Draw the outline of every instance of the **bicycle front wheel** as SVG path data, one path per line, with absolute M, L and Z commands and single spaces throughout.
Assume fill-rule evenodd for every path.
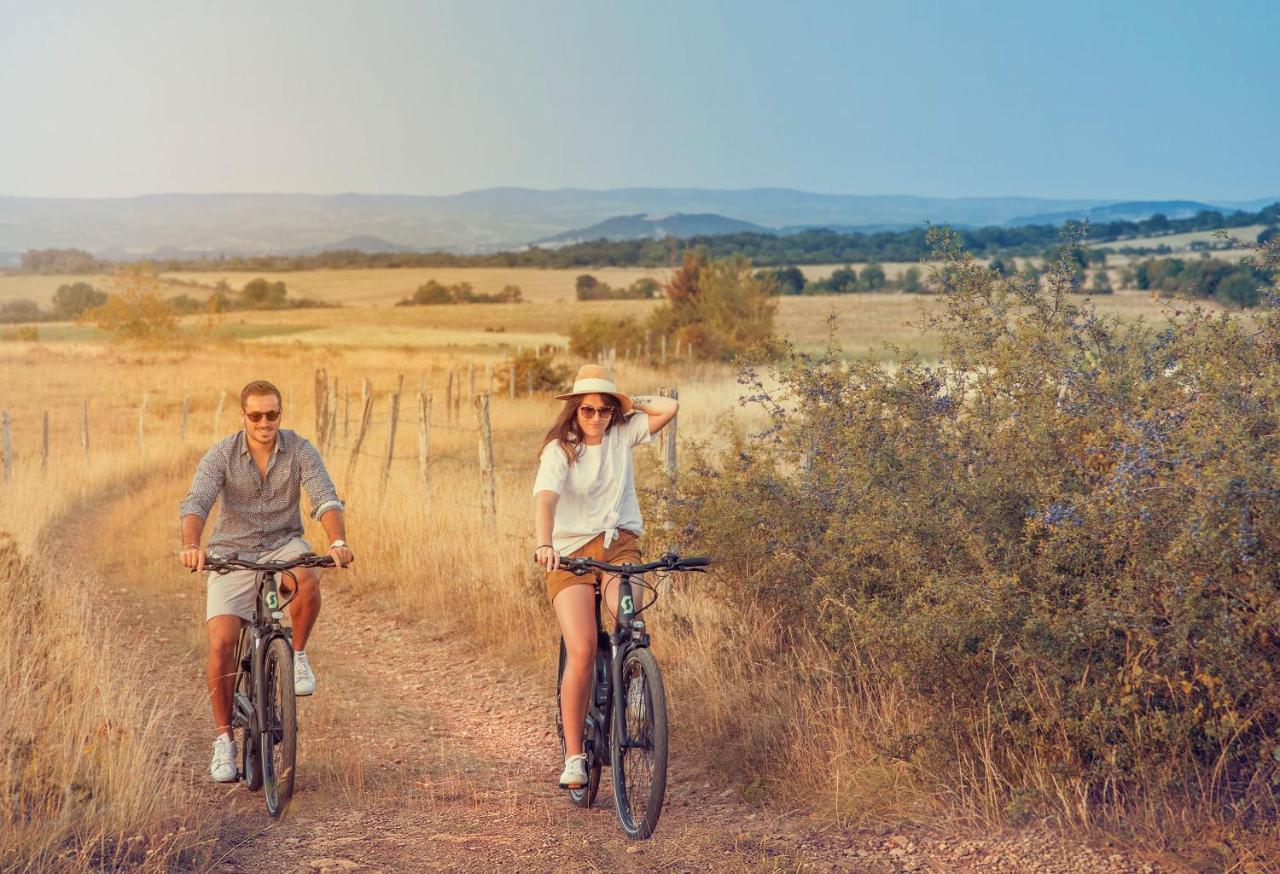
M 297 726 L 292 647 L 283 637 L 275 637 L 270 641 L 264 659 L 262 732 L 259 739 L 258 750 L 262 765 L 263 789 L 268 813 L 273 817 L 279 817 L 292 797 L 295 779 Z
M 652 835 L 661 813 L 665 792 L 668 752 L 668 733 L 665 693 L 658 664 L 647 648 L 628 651 L 621 668 L 621 684 L 614 697 L 616 715 L 610 744 L 613 786 L 617 814 L 622 831 L 631 839 L 646 839 Z

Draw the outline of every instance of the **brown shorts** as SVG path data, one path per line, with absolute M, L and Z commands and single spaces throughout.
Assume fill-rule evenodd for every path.
M 639 563 L 642 558 L 637 534 L 620 528 L 617 536 L 606 550 L 603 544 L 605 535 L 601 533 L 567 557 L 584 557 L 599 561 L 618 564 L 625 563 Z M 567 587 L 579 584 L 591 585 L 596 578 L 591 574 L 576 575 L 568 570 L 556 570 L 547 574 L 548 599 L 553 602 L 556 596 Z

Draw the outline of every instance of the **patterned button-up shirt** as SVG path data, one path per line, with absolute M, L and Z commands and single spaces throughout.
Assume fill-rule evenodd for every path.
M 306 489 L 315 520 L 330 509 L 345 509 L 319 453 L 311 443 L 291 430 L 280 429 L 264 479 L 248 449 L 244 431 L 240 431 L 215 444 L 200 461 L 190 490 L 180 506 L 180 517 L 194 514 L 205 520 L 221 495 L 222 505 L 216 527 L 208 542 L 208 549 L 223 549 L 246 553 L 271 551 L 303 533 L 300 511 L 300 489 Z

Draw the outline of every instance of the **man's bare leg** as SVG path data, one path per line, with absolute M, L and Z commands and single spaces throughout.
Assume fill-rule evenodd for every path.
M 207 668 L 207 681 L 215 724 L 215 736 L 231 733 L 232 702 L 236 672 L 235 657 L 242 621 L 240 617 L 233 615 L 217 615 L 208 620 L 207 629 L 209 644 L 209 658 Z
M 298 591 L 289 606 L 289 610 L 293 632 L 293 647 L 295 651 L 304 651 L 308 638 L 321 609 L 321 598 L 318 577 L 308 568 L 297 568 L 292 572 L 296 575 Z M 282 582 L 282 590 L 288 590 L 294 583 L 286 577 Z

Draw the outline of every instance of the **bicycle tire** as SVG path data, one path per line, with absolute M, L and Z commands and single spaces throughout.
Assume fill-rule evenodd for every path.
M 651 837 L 660 816 L 665 794 L 668 753 L 668 732 L 665 693 L 658 663 L 646 647 L 629 650 L 623 659 L 620 686 L 614 694 L 615 722 L 610 741 L 612 776 L 616 810 L 620 826 L 628 838 L 639 840 Z
M 594 751 L 595 743 L 588 744 L 589 738 L 584 737 L 584 751 L 588 756 L 587 768 L 588 782 L 584 787 L 567 790 L 571 801 L 577 807 L 588 809 L 592 806 L 597 794 L 601 775 L 602 765 L 599 751 Z M 563 639 L 561 637 L 557 673 L 556 716 L 557 735 L 560 741 L 562 760 L 566 752 L 565 738 L 561 703 L 561 687 L 567 654 Z M 595 685 L 595 671 L 593 671 L 589 702 L 594 701 Z
M 293 653 L 290 644 L 282 637 L 273 637 L 269 643 L 263 659 L 263 695 L 261 700 L 263 727 L 258 747 L 262 764 L 262 786 L 268 812 L 273 818 L 279 818 L 293 795 L 296 771 L 297 725 L 293 670 Z

